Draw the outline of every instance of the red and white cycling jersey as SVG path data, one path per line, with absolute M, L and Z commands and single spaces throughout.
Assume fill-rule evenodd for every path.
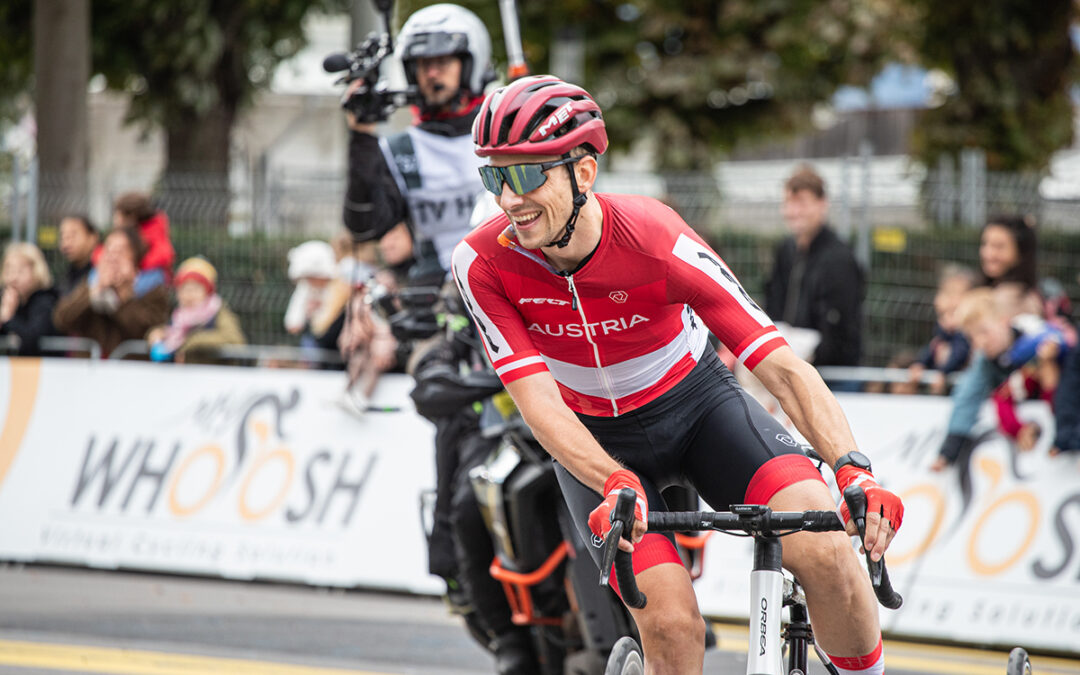
M 601 239 L 591 258 L 570 276 L 559 273 L 539 253 L 517 245 L 505 214 L 497 215 L 471 232 L 454 250 L 453 275 L 481 335 L 487 354 L 504 384 L 547 369 L 553 375 L 569 408 L 592 416 L 615 416 L 639 408 L 669 390 L 692 369 L 707 346 L 707 333 L 697 316 L 749 369 L 785 342 L 767 315 L 751 300 L 723 261 L 672 209 L 653 199 L 639 196 L 596 194 L 604 218 Z

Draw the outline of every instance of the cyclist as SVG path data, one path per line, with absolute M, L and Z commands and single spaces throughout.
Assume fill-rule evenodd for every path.
M 349 174 L 343 220 L 358 242 L 411 235 L 415 242 L 406 285 L 443 284 L 453 248 L 469 230 L 476 197 L 484 191 L 476 169 L 481 162 L 472 151 L 470 129 L 487 84 L 493 81 L 490 37 L 481 20 L 473 12 L 454 4 L 437 4 L 419 10 L 408 18 L 397 37 L 397 49 L 408 83 L 417 87 L 423 99 L 416 109 L 416 123 L 403 132 L 383 139 L 375 137 L 375 123 L 361 123 L 352 112 L 346 113 L 350 129 Z M 472 441 L 478 433 L 478 417 L 467 410 L 436 419 L 437 496 L 433 530 L 429 543 L 429 571 L 447 580 L 448 599 L 463 615 L 475 610 L 479 617 L 465 617 L 469 625 L 475 619 L 492 638 L 498 673 L 528 673 L 536 666 L 528 630 L 513 626 L 505 594 L 486 572 L 492 558 L 490 542 L 475 502 L 455 500 L 455 495 L 466 493 L 468 469 L 485 457 Z M 454 532 L 468 539 L 455 548 Z M 346 93 L 356 95 L 357 82 Z M 413 360 L 422 361 L 423 355 L 414 353 Z
M 619 489 L 630 487 L 639 495 L 632 546 L 637 581 L 651 600 L 644 610 L 633 610 L 651 673 L 701 673 L 705 632 L 689 577 L 670 538 L 645 531 L 649 510 L 665 508 L 658 491 L 672 484 L 690 483 L 713 508 L 725 509 L 732 503 L 760 503 L 782 511 L 835 508 L 823 479 L 782 426 L 743 391 L 707 344 L 705 325 L 764 383 L 808 440 L 836 470 L 839 485 L 862 484 L 870 506 L 864 546 L 879 560 L 900 525 L 903 509 L 899 498 L 877 485 L 837 403 L 814 369 L 797 357 L 719 257 L 671 209 L 648 197 L 593 193 L 598 171 L 597 158 L 609 145 L 601 111 L 586 91 L 548 75 L 522 79 L 487 95 L 472 131 L 477 154 L 490 160 L 480 173 L 503 211 L 472 231 L 454 251 L 453 275 L 473 317 L 492 362 L 529 426 L 554 459 L 564 496 L 580 532 L 598 558 L 600 539 L 610 528 L 609 514 Z M 794 535 L 784 541 L 784 563 L 804 584 L 816 638 L 844 674 L 881 674 L 884 669 L 875 597 L 845 533 Z

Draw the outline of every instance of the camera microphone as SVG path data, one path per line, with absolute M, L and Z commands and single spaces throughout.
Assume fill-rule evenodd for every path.
M 327 56 L 323 62 L 323 70 L 329 73 L 334 73 L 350 69 L 351 63 L 347 55 L 342 53 L 334 53 Z

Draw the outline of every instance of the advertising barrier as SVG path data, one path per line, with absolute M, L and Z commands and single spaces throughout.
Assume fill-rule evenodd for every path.
M 374 404 L 381 409 L 357 418 L 333 404 L 345 384 L 340 372 L 51 359 L 0 359 L 0 448 L 0 557 L 11 560 L 64 562 L 104 568 L 131 568 L 247 579 L 262 578 L 332 586 L 364 586 L 418 592 L 442 592 L 439 582 L 427 574 L 426 546 L 419 516 L 419 492 L 434 485 L 433 426 L 417 415 L 407 395 L 412 383 L 405 375 L 389 376 L 381 380 Z
M 416 414 L 407 395 L 412 383 L 405 375 L 388 375 L 379 383 L 373 410 L 358 419 L 333 404 L 344 383 L 339 372 L 50 359 L 0 359 L 0 559 L 163 571 L 247 579 L 272 579 L 311 584 L 440 593 L 442 584 L 428 573 L 419 495 L 434 485 L 433 426 Z M 970 461 L 934 474 L 929 470 L 945 432 L 950 403 L 944 398 L 839 394 L 860 448 L 872 458 L 878 479 L 906 502 L 905 521 L 887 556 L 892 577 L 906 604 L 899 611 L 881 610 L 883 629 L 897 634 L 984 644 L 1019 645 L 1080 653 L 1080 465 L 1076 456 L 1049 457 L 1053 418 L 1044 403 L 1025 404 L 1020 415 L 1039 421 L 1044 430 L 1036 449 L 1024 454 L 993 430 L 993 410 L 986 408 L 978 442 Z M 707 544 L 704 575 L 695 585 L 704 613 L 745 618 L 751 557 L 750 540 L 714 535 Z

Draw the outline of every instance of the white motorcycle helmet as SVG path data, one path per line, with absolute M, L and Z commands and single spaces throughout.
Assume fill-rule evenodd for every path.
M 408 83 L 416 86 L 416 58 L 456 55 L 462 59 L 462 75 L 460 87 L 474 95 L 481 95 L 486 85 L 496 78 L 491 63 L 491 41 L 484 23 L 472 12 L 455 4 L 440 3 L 419 10 L 410 16 L 397 36 L 397 54 L 403 65 Z

